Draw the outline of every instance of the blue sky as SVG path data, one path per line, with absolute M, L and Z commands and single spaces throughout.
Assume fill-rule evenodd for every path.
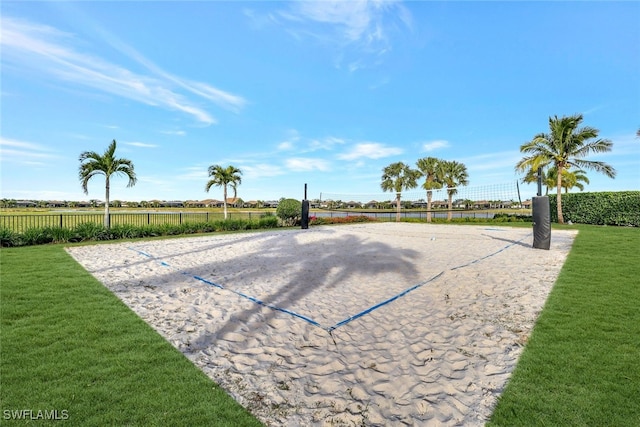
M 612 152 L 588 157 L 607 162 L 617 170 L 616 180 L 590 171 L 587 191 L 640 190 L 640 140 L 634 137 L 640 125 L 640 2 L 512 2 L 354 1 L 169 2 L 165 1 L 110 2 L 1 2 L 1 198 L 75 200 L 104 199 L 104 180 L 94 177 L 85 196 L 78 180 L 79 153 L 88 150 L 102 153 L 114 138 L 118 143 L 117 155 L 134 161 L 138 184 L 128 189 L 124 177 L 112 180 L 112 200 L 198 200 L 223 197 L 219 187 L 205 193 L 208 165 L 233 165 L 244 171 L 238 195 L 245 200 L 302 199 L 305 182 L 311 199 L 322 193 L 379 194 L 382 168 L 398 160 L 414 165 L 416 160 L 429 155 L 466 164 L 471 187 L 516 182 L 515 163 L 522 157 L 519 146 L 547 129 L 549 116 L 583 113 L 585 125 L 595 127 L 614 144 Z M 523 186 L 523 199 L 535 194 L 534 186 Z

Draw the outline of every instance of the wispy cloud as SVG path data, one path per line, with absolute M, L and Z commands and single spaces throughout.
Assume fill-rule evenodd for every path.
M 278 16 L 289 34 L 300 40 L 309 38 L 336 51 L 336 66 L 340 68 L 344 66 L 351 72 L 379 62 L 380 57 L 392 49 L 391 32 L 400 28 L 412 30 L 413 23 L 410 12 L 397 0 L 327 0 L 323 1 L 293 1 L 288 9 L 279 11 Z M 272 15 L 270 21 L 276 22 Z
M 427 152 L 435 151 L 436 150 L 449 147 L 449 142 L 445 140 L 437 140 L 433 141 L 425 142 L 422 145 L 422 151 Z
M 182 130 L 176 130 L 174 131 L 162 131 L 159 133 L 168 134 L 166 135 L 184 136 L 186 135 L 186 132 Z
M 522 158 L 522 154 L 516 150 L 510 150 L 512 151 L 507 151 L 484 154 L 460 159 L 457 161 L 464 163 L 470 171 L 483 171 L 502 170 L 513 171 L 517 162 Z
M 338 155 L 338 158 L 342 160 L 355 160 L 363 158 L 376 159 L 387 157 L 400 154 L 404 151 L 400 148 L 396 147 L 390 147 L 380 143 L 372 142 L 357 143 L 352 149 L 347 152 Z
M 46 163 L 44 162 L 52 160 L 61 157 L 46 147 L 39 144 L 0 137 L 0 161 L 16 163 L 28 165 L 41 165 Z
M 340 145 L 345 144 L 346 141 L 343 139 L 331 136 L 323 138 L 311 140 L 308 145 L 308 151 L 327 150 L 332 150 L 336 145 Z
M 285 174 L 285 171 L 280 166 L 272 164 L 260 164 L 248 165 L 246 164 L 239 167 L 243 173 L 243 178 L 249 180 L 261 178 L 279 176 Z
M 285 140 L 281 142 L 276 146 L 279 151 L 288 151 L 294 149 L 300 140 L 301 138 L 299 132 L 295 129 L 291 129 L 287 131 L 287 135 Z
M 297 172 L 302 171 L 312 171 L 316 170 L 321 171 L 329 171 L 330 167 L 329 163 L 325 159 L 309 158 L 290 158 L 285 160 L 285 165 L 288 170 Z
M 123 144 L 127 145 L 132 146 L 143 148 L 157 148 L 158 146 L 159 145 L 146 143 L 140 142 L 124 142 Z
M 161 69 L 132 48 L 102 30 L 103 37 L 110 45 L 146 67 L 152 74 L 146 75 L 135 73 L 117 64 L 112 63 L 92 54 L 78 51 L 73 45 L 79 42 L 74 35 L 60 31 L 52 27 L 8 17 L 2 17 L 2 36 L 0 43 L 3 53 L 1 61 L 10 63 L 15 67 L 24 68 L 37 71 L 66 82 L 71 85 L 79 85 L 165 109 L 180 111 L 195 118 L 198 122 L 208 125 L 216 123 L 216 119 L 206 110 L 177 90 L 192 94 L 236 112 L 247 103 L 242 97 L 220 90 L 205 83 L 192 81 L 175 76 Z

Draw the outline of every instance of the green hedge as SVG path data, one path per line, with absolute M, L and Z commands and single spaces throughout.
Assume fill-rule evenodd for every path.
M 640 226 L 640 191 L 624 191 L 622 192 L 601 192 L 579 193 L 562 194 L 562 209 L 565 222 L 598 225 Z M 558 222 L 557 211 L 556 195 L 549 195 L 551 222 Z
M 71 229 L 54 227 L 30 228 L 21 233 L 14 232 L 5 228 L 0 228 L 0 247 L 28 246 L 44 244 L 89 241 L 98 241 L 176 235 L 216 232 L 274 228 L 278 227 L 278 219 L 272 215 L 263 215 L 259 220 L 237 219 L 232 219 L 209 222 L 189 222 L 181 224 L 167 224 L 138 226 L 132 225 L 115 225 L 110 228 L 106 228 L 102 225 L 91 223 L 82 223 Z

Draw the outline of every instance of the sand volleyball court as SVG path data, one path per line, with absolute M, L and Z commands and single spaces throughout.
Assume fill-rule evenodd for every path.
M 481 425 L 487 420 L 517 361 L 526 340 L 569 251 L 576 231 L 552 231 L 551 250 L 532 249 L 532 229 L 524 228 L 395 223 L 370 223 L 353 225 L 208 236 L 75 247 L 67 248 L 70 254 L 128 306 L 268 426 L 380 425 Z

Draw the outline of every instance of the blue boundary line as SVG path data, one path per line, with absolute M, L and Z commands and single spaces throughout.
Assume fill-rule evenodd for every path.
M 181 272 L 181 274 L 189 276 L 208 285 L 215 287 L 219 289 L 229 291 L 241 297 L 268 308 L 294 316 L 311 324 L 325 330 L 330 333 L 336 329 L 400 298 L 428 283 L 432 282 L 441 277 L 446 271 L 442 271 L 431 278 L 406 289 L 390 298 L 372 306 L 329 327 L 325 327 L 311 318 L 289 310 L 273 305 L 241 292 L 226 288 L 221 285 L 198 276 L 185 272 Z M 525 237 L 515 242 L 509 244 L 495 252 L 461 265 L 451 268 L 449 272 L 466 267 L 496 255 L 521 242 L 528 237 Z M 166 267 L 173 268 L 171 265 L 145 252 L 129 246 L 130 250 L 154 260 Z
M 228 291 L 253 302 L 271 309 L 285 313 L 304 320 L 313 325 L 325 329 L 320 324 L 312 319 L 300 314 L 265 302 L 257 298 L 232 289 L 228 289 L 221 285 L 196 275 L 191 274 L 187 272 L 182 271 L 181 274 L 191 277 L 208 285 L 219 289 Z M 127 249 L 129 249 L 158 262 L 165 267 L 174 268 L 167 263 L 143 251 L 130 247 Z
M 444 274 L 444 271 L 443 271 L 428 280 L 413 286 L 388 299 L 366 309 L 355 315 L 349 317 L 337 323 L 333 326 L 325 328 L 328 332 L 331 332 L 339 327 L 344 325 L 375 310 L 401 297 L 422 286 L 435 280 Z

